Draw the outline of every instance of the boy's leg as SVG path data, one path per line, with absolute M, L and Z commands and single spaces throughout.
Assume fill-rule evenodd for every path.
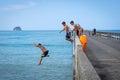
M 69 37 L 71 37 L 70 33 L 67 33 L 66 36 L 66 40 L 70 41 L 72 44 L 73 40 Z
M 68 39 L 72 44 L 73 40 L 71 39 Z
M 65 39 L 69 41 L 72 43 L 74 41 L 72 39 L 68 38 Z
M 42 58 L 44 57 L 40 56 L 40 60 L 38 64 L 39 66 L 41 64 L 42 60 Z

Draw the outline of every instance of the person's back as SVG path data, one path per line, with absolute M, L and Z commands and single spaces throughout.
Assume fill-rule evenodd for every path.
M 82 35 L 84 30 L 83 29 L 78 23 L 77 26 L 77 27 L 79 31 L 79 36 Z
M 81 35 L 80 38 L 81 43 L 83 44 L 87 44 L 87 39 L 86 35 Z
M 73 31 L 74 29 L 75 31 L 79 29 L 77 25 L 75 24 L 73 25 L 74 27 Z
M 83 51 L 86 52 L 87 39 L 87 36 L 85 35 L 81 35 L 80 37 L 80 41 L 82 45 Z
M 41 52 L 46 52 L 47 51 L 45 47 L 41 45 L 42 46 L 37 46 L 43 51 Z

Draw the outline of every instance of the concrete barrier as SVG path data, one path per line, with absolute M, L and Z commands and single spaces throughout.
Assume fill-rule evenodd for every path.
M 74 56 L 73 61 L 73 73 L 74 75 L 73 80 L 101 80 L 97 73 L 90 62 L 85 54 L 82 49 L 82 46 L 78 37 L 76 36 L 73 38 L 75 38 L 74 41 L 73 45 L 74 43 L 73 48 L 73 58 Z
M 107 32 L 97 31 L 96 33 L 96 37 L 100 37 L 108 39 L 119 40 L 120 40 L 120 32 Z M 85 33 L 90 34 L 89 36 L 94 32 L 90 31 L 84 31 Z

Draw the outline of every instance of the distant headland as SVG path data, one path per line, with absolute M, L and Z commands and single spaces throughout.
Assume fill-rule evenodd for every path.
M 13 28 L 13 31 L 22 31 L 21 27 L 19 26 L 17 26 Z

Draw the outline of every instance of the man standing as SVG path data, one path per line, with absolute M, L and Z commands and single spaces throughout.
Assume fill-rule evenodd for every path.
M 71 34 L 70 29 L 63 20 L 62 24 L 63 26 L 63 30 L 60 31 L 60 33 L 65 30 L 66 32 L 66 40 L 70 41 L 72 44 L 73 40 L 71 38 Z
M 96 34 L 96 29 L 94 27 L 93 32 L 94 37 Z

